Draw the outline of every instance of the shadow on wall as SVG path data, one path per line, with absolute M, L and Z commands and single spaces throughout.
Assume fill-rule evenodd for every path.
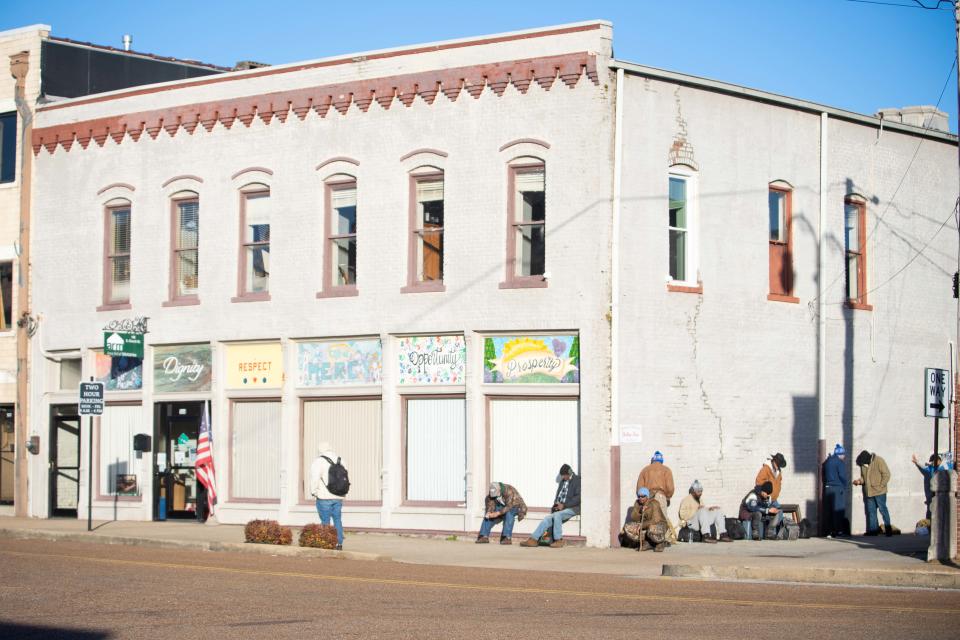
M 793 459 L 787 462 L 794 465 L 794 474 L 819 474 L 819 467 L 817 463 L 818 439 L 817 419 L 818 405 L 816 396 L 794 396 L 792 400 L 793 404 L 793 416 L 792 445 Z M 817 522 L 819 502 L 815 497 L 801 504 L 801 517 Z

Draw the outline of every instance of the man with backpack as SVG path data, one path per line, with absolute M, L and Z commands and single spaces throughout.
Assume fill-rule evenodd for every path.
M 313 462 L 310 470 L 311 486 L 311 493 L 316 499 L 316 506 L 322 525 L 329 525 L 331 518 L 337 533 L 337 542 L 336 549 L 341 551 L 344 538 L 341 515 L 343 498 L 349 490 L 349 481 L 346 470 L 341 461 L 328 442 L 321 442 L 318 447 L 318 455 Z

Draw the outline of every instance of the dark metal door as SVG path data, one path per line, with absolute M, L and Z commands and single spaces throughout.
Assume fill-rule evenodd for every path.
M 49 466 L 50 470 L 50 517 L 77 517 L 79 492 L 80 456 L 80 417 L 75 415 L 60 415 L 54 414 L 51 419 L 50 454 Z

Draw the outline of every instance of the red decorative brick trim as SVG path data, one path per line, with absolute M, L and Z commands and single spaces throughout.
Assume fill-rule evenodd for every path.
M 161 186 L 161 188 L 164 188 L 176 181 L 181 180 L 191 180 L 196 182 L 203 183 L 203 179 L 197 176 L 188 174 L 184 174 L 173 177 L 165 181 Z
M 127 183 L 113 183 L 104 187 L 97 192 L 98 196 L 109 190 L 113 188 L 120 188 L 125 189 L 129 191 L 135 191 L 135 187 Z
M 599 84 L 595 55 L 583 52 L 541 58 L 487 64 L 364 80 L 172 107 L 150 111 L 126 114 L 35 129 L 33 133 L 33 149 L 36 156 L 42 147 L 52 154 L 58 145 L 68 152 L 76 140 L 85 150 L 92 138 L 102 148 L 108 136 L 120 145 L 128 136 L 137 142 L 145 129 L 151 139 L 156 139 L 162 128 L 172 137 L 182 128 L 191 136 L 199 124 L 208 132 L 218 123 L 229 129 L 238 120 L 247 128 L 256 116 L 268 125 L 274 116 L 282 123 L 287 121 L 291 111 L 302 121 L 311 109 L 321 118 L 326 117 L 331 107 L 341 114 L 346 114 L 352 104 L 365 113 L 375 99 L 383 109 L 389 109 L 396 100 L 409 107 L 417 96 L 432 105 L 440 92 L 453 102 L 465 91 L 476 100 L 487 86 L 499 97 L 510 83 L 524 95 L 533 81 L 548 91 L 558 77 L 567 87 L 574 88 L 584 74 L 595 85 Z

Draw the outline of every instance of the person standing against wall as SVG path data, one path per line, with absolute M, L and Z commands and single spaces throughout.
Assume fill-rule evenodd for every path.
M 862 486 L 866 520 L 866 536 L 875 536 L 880 534 L 877 515 L 878 509 L 883 519 L 885 535 L 891 536 L 893 532 L 889 514 L 886 504 L 886 498 L 887 488 L 890 477 L 890 471 L 884 459 L 878 455 L 864 450 L 856 457 L 856 462 L 860 468 L 861 477 L 853 481 L 854 485 Z
M 822 477 L 824 488 L 824 511 L 827 537 L 841 537 L 847 534 L 844 522 L 846 513 L 846 500 L 845 495 L 848 484 L 848 479 L 845 462 L 845 449 L 841 444 L 837 444 L 833 452 L 824 462 L 822 466 Z

